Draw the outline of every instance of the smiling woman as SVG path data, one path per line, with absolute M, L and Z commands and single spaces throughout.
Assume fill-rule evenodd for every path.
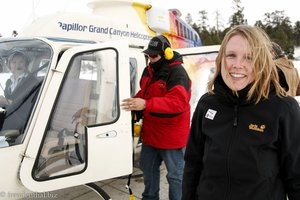
M 272 199 L 286 199 L 286 195 L 290 199 L 300 199 L 300 147 L 299 143 L 300 139 L 299 130 L 300 108 L 296 100 L 286 95 L 284 91 L 280 86 L 278 79 L 277 70 L 271 55 L 271 42 L 265 32 L 256 26 L 240 25 L 228 31 L 222 42 L 216 62 L 217 70 L 214 77 L 209 83 L 209 92 L 203 95 L 199 101 L 193 117 L 185 155 L 185 166 L 183 182 L 183 200 L 229 199 L 233 200 Z
M 238 91 L 244 89 L 248 85 L 253 82 L 254 78 L 253 64 L 252 62 L 251 53 L 247 47 L 249 45 L 247 40 L 243 37 L 239 35 L 235 35 L 228 41 L 226 50 L 225 54 L 225 58 L 222 64 L 221 73 L 224 81 L 228 87 L 234 91 Z M 237 43 L 241 45 L 236 46 Z
M 238 96 L 240 91 L 244 90 L 247 99 L 257 103 L 268 97 L 270 90 L 270 82 L 276 89 L 276 94 L 279 96 L 285 96 L 285 93 L 279 84 L 277 71 L 273 61 L 273 57 L 270 51 L 265 51 L 271 48 L 271 44 L 268 36 L 261 28 L 254 26 L 239 25 L 232 29 L 227 33 L 222 42 L 219 54 L 216 60 L 217 71 L 213 79 L 209 82 L 208 87 L 209 93 L 213 93 L 214 84 L 220 81 L 225 83 L 227 87 L 231 90 Z

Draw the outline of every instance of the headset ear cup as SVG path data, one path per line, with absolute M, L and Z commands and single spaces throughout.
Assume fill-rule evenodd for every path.
M 173 48 L 167 47 L 164 51 L 164 55 L 166 60 L 170 60 L 174 57 L 174 53 L 172 49 Z

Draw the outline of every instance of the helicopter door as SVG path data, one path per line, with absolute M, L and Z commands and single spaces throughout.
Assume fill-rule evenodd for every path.
M 121 41 L 75 47 L 64 52 L 56 68 L 48 73 L 51 79 L 48 85 L 43 92 L 44 96 L 39 104 L 40 108 L 35 115 L 35 123 L 30 125 L 29 130 L 33 131 L 21 165 L 20 178 L 25 187 L 33 191 L 42 192 L 60 189 L 130 174 L 132 170 L 132 149 L 131 118 L 130 113 L 120 109 L 120 103 L 122 99 L 130 97 L 130 81 L 128 49 L 128 43 Z

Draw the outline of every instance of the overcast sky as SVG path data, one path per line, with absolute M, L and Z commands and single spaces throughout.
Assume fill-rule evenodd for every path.
M 85 4 L 90 0 L 0 0 L 1 5 L 0 8 L 0 33 L 4 36 L 10 36 L 13 30 L 21 31 L 24 26 L 32 21 L 35 17 L 39 17 L 43 15 L 52 13 L 58 11 L 90 12 L 90 10 Z M 147 2 L 160 7 L 167 8 L 178 8 L 182 13 L 182 18 L 183 20 L 188 13 L 192 13 L 193 21 L 196 22 L 198 18 L 198 12 L 205 9 L 208 14 L 209 22 L 209 26 L 215 26 L 215 19 L 217 10 L 220 14 L 221 20 L 226 28 L 229 17 L 233 12 L 232 5 L 233 7 L 233 0 L 208 0 L 206 1 L 200 0 L 136 0 L 140 2 Z M 299 7 L 296 4 L 296 0 L 250 0 L 241 0 L 241 6 L 244 7 L 244 12 L 245 18 L 248 20 L 248 24 L 253 25 L 255 21 L 264 19 L 264 13 L 270 12 L 269 13 L 276 11 L 274 10 L 284 11 L 285 15 L 290 17 L 291 22 L 300 21 Z

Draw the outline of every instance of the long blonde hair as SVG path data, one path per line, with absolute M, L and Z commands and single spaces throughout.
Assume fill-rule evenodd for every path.
M 270 40 L 267 34 L 260 28 L 255 26 L 245 25 L 238 25 L 228 31 L 223 40 L 220 48 L 219 53 L 216 59 L 216 72 L 213 78 L 209 81 L 208 86 L 208 92 L 213 94 L 213 87 L 217 77 L 221 74 L 221 70 L 222 60 L 225 56 L 226 47 L 228 42 L 233 36 L 237 35 L 241 36 L 247 40 L 250 46 L 254 75 L 255 78 L 253 82 L 247 96 L 248 100 L 252 99 L 257 103 L 263 99 L 267 99 L 270 91 L 270 86 L 273 82 L 277 96 L 286 96 L 284 89 L 280 86 L 279 81 L 277 70 L 271 54 L 272 45 Z M 238 91 L 232 91 L 236 93 Z

